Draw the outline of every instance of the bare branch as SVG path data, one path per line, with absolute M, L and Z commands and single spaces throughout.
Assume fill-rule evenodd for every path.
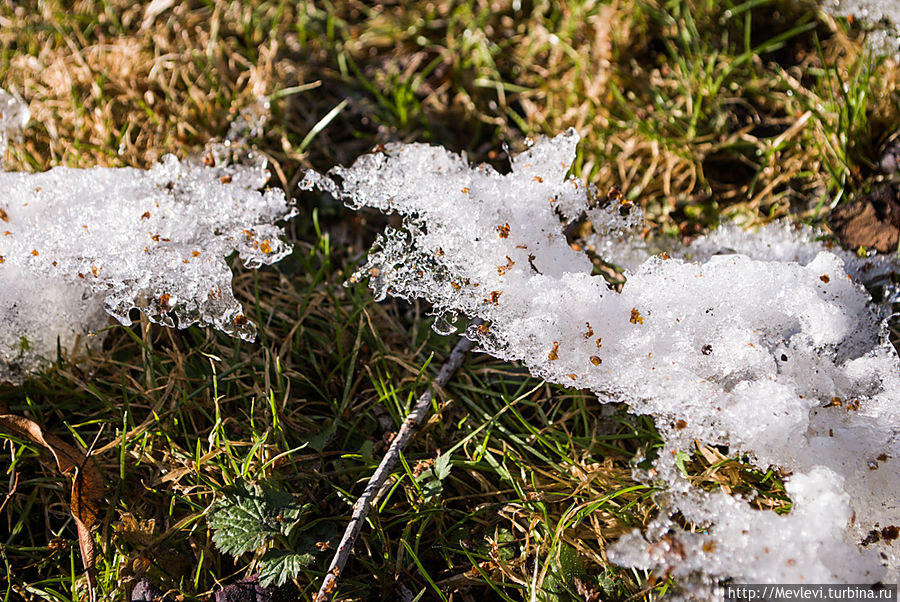
M 399 459 L 401 453 L 413 436 L 417 427 L 422 423 L 430 408 L 433 396 L 431 390 L 422 394 L 403 423 L 398 433 L 375 472 L 370 479 L 363 493 L 354 505 L 352 515 L 330 564 L 322 584 L 315 598 L 315 602 L 329 602 L 336 588 L 337 580 L 344 568 L 371 507 L 372 501 L 380 490 Z M 433 387 L 442 389 L 456 372 L 474 343 L 463 335 L 447 359 L 433 383 Z M 481 321 L 473 321 L 477 325 Z

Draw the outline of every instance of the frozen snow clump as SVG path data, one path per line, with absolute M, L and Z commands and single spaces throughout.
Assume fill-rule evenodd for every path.
M 181 161 L 170 155 L 148 170 L 125 168 L 76 169 L 59 167 L 37 174 L 0 171 L 0 322 L 0 381 L 15 381 L 57 355 L 57 336 L 61 350 L 71 350 L 80 338 L 104 325 L 104 310 L 126 326 L 132 323 L 131 310 L 138 309 L 154 322 L 184 328 L 192 324 L 211 325 L 234 336 L 252 341 L 256 331 L 234 296 L 231 285 L 232 274 L 226 259 L 235 250 L 246 267 L 253 268 L 276 262 L 291 252 L 282 229 L 273 223 L 293 216 L 295 211 L 280 190 L 264 189 L 267 178 L 264 161 L 234 163 L 231 149 L 213 145 L 202 159 Z
M 226 139 L 229 143 L 243 143 L 247 137 L 257 137 L 262 135 L 264 127 L 271 117 L 271 103 L 268 97 L 263 96 L 256 99 L 253 103 L 241 110 L 235 119 L 231 124 Z
M 860 20 L 869 28 L 868 41 L 874 51 L 890 56 L 900 57 L 900 3 L 895 0 L 826 0 L 825 6 L 832 9 L 835 14 Z
M 594 190 L 567 174 L 575 155 L 578 135 L 572 130 L 551 139 L 542 139 L 512 160 L 512 172 L 504 175 L 487 166 L 470 167 L 464 157 L 425 144 L 392 145 L 324 175 L 309 171 L 302 186 L 324 188 L 353 207 L 367 206 L 404 216 L 401 228 L 385 230 L 356 277 L 367 277 L 377 297 L 424 298 L 431 302 L 440 332 L 452 332 L 457 313 L 485 320 L 465 331 L 484 351 L 504 359 L 522 361 L 533 373 L 556 383 L 593 390 L 602 401 L 627 401 L 634 412 L 653 416 L 666 445 L 656 461 L 637 477 L 665 488 L 658 501 L 664 510 L 648 531 L 627 536 L 609 552 L 617 562 L 679 575 L 686 596 L 712 598 L 723 579 L 741 582 L 872 582 L 898 579 L 898 555 L 888 538 L 873 536 L 900 523 L 900 361 L 884 335 L 885 309 L 872 303 L 860 280 L 884 276 L 894 268 L 887 260 L 859 258 L 816 241 L 814 231 L 775 224 L 752 234 L 736 228 L 721 229 L 674 256 L 640 254 L 640 245 L 631 245 L 634 264 L 620 293 L 593 273 L 590 257 L 566 240 L 565 227 L 587 213 L 598 238 L 618 236 L 634 227 L 631 207 L 618 197 L 602 203 Z M 779 467 L 785 475 L 794 510 L 784 516 L 752 508 L 746 498 L 696 489 L 675 465 L 679 453 L 694 453 L 695 443 L 727 446 L 732 457 L 748 456 L 759 468 Z M 670 518 L 676 513 L 700 528 L 688 532 Z M 610 250 L 599 241 L 591 246 L 599 256 Z
M 0 168 L 2 168 L 10 137 L 19 136 L 30 118 L 30 113 L 26 104 L 20 100 L 15 96 L 0 88 Z

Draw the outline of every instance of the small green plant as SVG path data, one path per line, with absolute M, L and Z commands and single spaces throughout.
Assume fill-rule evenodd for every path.
M 439 503 L 442 497 L 444 486 L 444 481 L 449 475 L 452 468 L 451 459 L 451 454 L 446 453 L 440 455 L 432 461 L 428 460 L 417 463 L 410 473 L 413 477 L 414 487 L 417 497 L 417 501 L 426 506 Z
M 279 586 L 296 576 L 303 568 L 311 565 L 315 560 L 315 552 L 330 548 L 330 542 L 321 527 L 304 531 L 300 528 L 312 504 L 300 505 L 292 495 L 269 483 L 254 483 L 240 480 L 225 490 L 225 495 L 214 504 L 209 519 L 209 526 L 214 530 L 213 541 L 220 550 L 238 557 L 248 552 L 265 550 L 258 562 L 259 578 L 263 586 L 274 585 Z M 326 536 L 323 542 L 317 535 Z

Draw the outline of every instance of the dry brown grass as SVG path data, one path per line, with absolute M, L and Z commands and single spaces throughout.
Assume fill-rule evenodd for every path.
M 321 166 L 347 162 L 376 143 L 424 138 L 469 151 L 474 159 L 502 162 L 497 140 L 521 147 L 524 137 L 574 127 L 584 136 L 578 168 L 603 190 L 615 184 L 642 202 L 652 225 L 690 235 L 724 218 L 752 222 L 792 214 L 806 215 L 823 199 L 835 199 L 835 184 L 824 142 L 854 146 L 841 185 L 862 190 L 869 184 L 877 156 L 898 121 L 897 64 L 882 62 L 873 77 L 881 89 L 868 97 L 870 120 L 847 133 L 827 101 L 838 90 L 811 75 L 827 67 L 846 80 L 862 58 L 862 44 L 809 2 L 785 3 L 778 12 L 766 6 L 736 17 L 698 0 L 689 2 L 694 22 L 663 8 L 661 3 L 582 2 L 551 9 L 537 7 L 523 19 L 510 2 L 483 4 L 386 4 L 342 3 L 338 6 L 277 4 L 267 7 L 234 3 L 172 3 L 159 12 L 125 3 L 79 2 L 69 11 L 52 2 L 0 10 L 0 44 L 9 49 L 0 64 L 4 84 L 25 96 L 35 116 L 25 146 L 12 165 L 36 170 L 52 165 L 148 165 L 167 152 L 186 153 L 223 134 L 235 113 L 258 97 L 308 83 L 321 87 L 275 102 L 279 116 L 259 147 L 272 159 L 280 184 L 290 188 L 306 158 Z M 345 98 L 351 103 L 311 149 L 300 149 L 298 143 L 321 117 Z M 756 47 L 805 20 L 812 29 L 791 35 L 781 45 L 736 66 L 735 59 L 747 44 Z M 752 39 L 744 40 L 743 18 L 750 15 Z M 812 120 L 811 106 L 826 109 Z M 814 36 L 821 40 L 821 56 L 813 45 Z
M 28 101 L 33 117 L 24 147 L 11 168 L 42 169 L 52 165 L 87 166 L 147 166 L 169 151 L 181 154 L 197 149 L 214 137 L 221 137 L 237 111 L 251 104 L 256 98 L 304 82 L 304 67 L 280 51 L 285 38 L 275 34 L 265 39 L 251 39 L 262 29 L 241 28 L 240 24 L 251 20 L 252 7 L 221 3 L 212 6 L 191 2 L 175 3 L 154 17 L 144 6 L 126 2 L 101 3 L 86 0 L 67 9 L 53 1 L 0 9 L 0 45 L 7 49 L 2 65 L 3 82 Z

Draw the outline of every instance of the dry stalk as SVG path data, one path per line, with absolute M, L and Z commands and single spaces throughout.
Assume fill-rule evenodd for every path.
M 369 481 L 363 493 L 354 505 L 350 520 L 329 566 L 321 586 L 314 600 L 316 602 L 329 602 L 337 586 L 337 581 L 346 564 L 372 504 L 374 498 L 381 489 L 390 473 L 399 460 L 400 454 L 412 438 L 417 427 L 422 423 L 430 408 L 433 396 L 431 389 L 422 394 L 408 415 L 381 462 Z M 455 346 L 433 383 L 433 388 L 443 388 L 456 372 L 474 343 L 463 335 Z M 472 323 L 477 325 L 481 322 L 477 320 Z

